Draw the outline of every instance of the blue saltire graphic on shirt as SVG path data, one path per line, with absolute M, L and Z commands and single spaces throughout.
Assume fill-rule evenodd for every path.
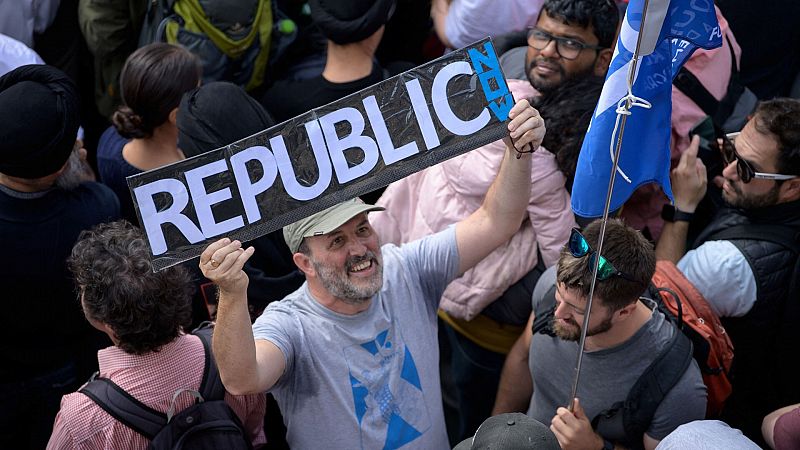
M 380 332 L 373 340 L 344 348 L 344 352 L 348 365 L 354 403 L 354 412 L 359 424 L 363 449 L 364 442 L 385 436 L 383 449 L 398 449 L 422 435 L 431 425 L 417 368 L 412 355 L 401 336 L 397 336 L 391 327 Z

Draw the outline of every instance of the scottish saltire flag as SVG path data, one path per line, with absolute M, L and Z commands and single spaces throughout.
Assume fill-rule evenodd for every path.
M 582 217 L 598 217 L 602 215 L 621 119 L 616 111 L 630 94 L 635 101 L 626 122 L 615 184 L 610 205 L 611 211 L 620 208 L 638 186 L 651 182 L 658 182 L 672 200 L 672 191 L 669 183 L 670 151 L 671 82 L 681 66 L 697 47 L 709 49 L 721 46 L 722 38 L 712 1 L 678 0 L 650 0 L 644 23 L 641 27 L 642 37 L 634 81 L 629 92 L 628 77 L 642 22 L 644 0 L 630 0 L 601 95 L 580 153 L 572 193 L 572 210 Z

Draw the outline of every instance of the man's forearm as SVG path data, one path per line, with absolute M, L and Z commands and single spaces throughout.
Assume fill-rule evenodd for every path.
M 526 412 L 529 404 L 533 389 L 530 371 L 528 365 L 528 349 L 524 339 L 520 338 L 513 346 L 506 359 L 501 375 L 492 415 L 510 412 Z
M 657 244 L 655 252 L 657 260 L 667 260 L 676 263 L 683 257 L 686 251 L 686 242 L 688 234 L 689 222 L 683 221 L 678 221 L 674 222 L 665 222 L 661 235 Z
M 218 303 L 217 319 L 213 337 L 213 350 L 223 383 L 230 394 L 239 395 L 258 391 L 258 371 L 255 346 L 246 299 L 246 295 L 240 294 L 233 295 L 220 292 Z
M 497 221 L 499 226 L 503 226 L 509 236 L 517 231 L 526 213 L 526 209 L 530 200 L 531 182 L 531 153 L 525 153 L 517 160 L 515 150 L 507 147 L 498 175 L 488 191 L 482 206 L 488 217 Z

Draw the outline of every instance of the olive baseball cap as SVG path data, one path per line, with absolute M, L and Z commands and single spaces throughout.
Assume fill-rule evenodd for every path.
M 351 219 L 361 213 L 373 211 L 384 211 L 384 207 L 366 204 L 357 197 L 356 198 L 343 202 L 293 223 L 283 228 L 283 236 L 291 252 L 296 253 L 305 237 L 324 235 L 332 232 Z

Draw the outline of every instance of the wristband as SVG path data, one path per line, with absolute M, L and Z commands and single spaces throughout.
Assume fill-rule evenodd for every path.
M 670 204 L 665 204 L 662 209 L 661 218 L 667 222 L 671 222 L 682 221 L 689 222 L 692 220 L 694 213 L 690 213 L 682 211 Z

